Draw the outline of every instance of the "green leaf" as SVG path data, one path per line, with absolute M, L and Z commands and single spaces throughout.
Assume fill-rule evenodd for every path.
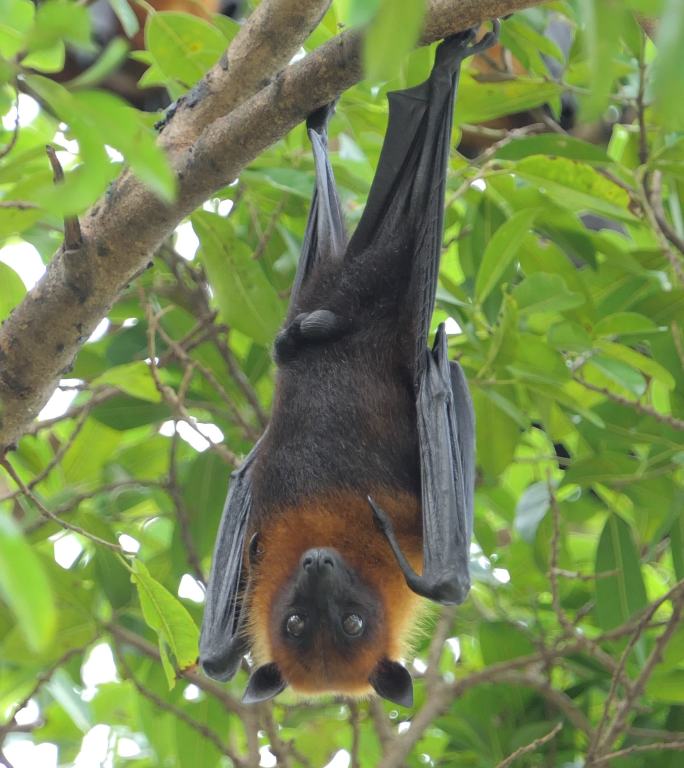
M 151 373 L 150 368 L 145 361 L 137 361 L 122 365 L 113 367 L 96 378 L 92 383 L 94 387 L 109 385 L 117 388 L 135 398 L 155 403 L 160 403 L 162 399 Z
M 121 152 L 136 174 L 163 200 L 171 202 L 175 196 L 176 179 L 161 148 L 156 145 L 154 132 L 146 124 L 144 116 L 117 97 L 101 91 L 81 91 L 72 94 L 64 87 L 44 77 L 36 75 L 26 75 L 25 79 L 31 88 L 48 103 L 59 118 L 70 125 L 78 141 L 83 165 L 73 173 L 67 175 L 66 183 L 57 188 L 51 187 L 43 198 L 54 207 L 55 212 L 63 212 L 64 198 L 75 193 L 83 183 L 83 177 L 96 179 L 98 184 L 107 183 L 110 168 L 117 169 L 108 159 L 104 148 L 105 144 L 113 147 Z M 93 201 L 87 197 L 84 202 L 71 203 L 77 210 Z M 96 195 L 101 191 L 96 188 Z
M 656 361 L 626 346 L 603 340 L 596 341 L 596 347 L 612 358 L 623 362 L 628 365 L 632 366 L 646 375 L 658 381 L 668 390 L 674 389 L 675 385 L 675 380 L 671 373 Z
M 73 95 L 73 107 L 87 124 L 89 129 L 96 131 L 101 141 L 117 149 L 122 153 L 136 175 L 165 202 L 173 202 L 176 192 L 176 178 L 163 151 L 156 143 L 156 134 L 146 123 L 142 115 L 113 95 L 99 91 L 83 91 Z
M 371 21 L 378 11 L 380 4 L 380 0 L 349 0 L 346 23 L 351 26 L 361 26 Z
M 517 349 L 519 316 L 516 303 L 509 294 L 503 296 L 502 305 L 497 324 L 487 353 L 487 367 L 491 366 L 500 367 L 512 362 L 515 358 L 515 354 Z
M 482 657 L 486 666 L 533 654 L 536 650 L 534 645 L 521 629 L 511 622 L 499 621 L 483 621 L 479 628 L 479 638 Z
M 195 457 L 183 482 L 183 497 L 190 520 L 191 533 L 201 555 L 210 555 L 212 548 L 220 513 L 223 507 L 228 485 L 228 476 L 224 462 L 217 454 L 207 451 Z
M 478 82 L 464 72 L 460 83 L 455 119 L 458 125 L 465 124 L 476 124 L 506 115 L 513 114 L 546 104 L 561 95 L 563 88 L 560 84 L 540 78 L 518 78 L 496 82 Z
M 676 576 L 678 580 L 684 579 L 684 510 L 680 509 L 672 525 L 670 532 L 670 541 L 674 570 Z
M 569 321 L 563 321 L 552 326 L 547 333 L 547 338 L 550 345 L 555 349 L 576 352 L 584 352 L 590 350 L 592 346 L 591 338 L 585 329 L 577 323 Z
M 663 670 L 657 669 L 646 685 L 646 692 L 649 698 L 656 702 L 665 702 L 680 705 L 684 705 L 684 670 L 680 669 L 669 669 Z M 673 762 L 667 765 L 673 768 L 678 764 Z
M 547 133 L 536 136 L 521 137 L 506 144 L 497 151 L 496 157 L 503 160 L 521 160 L 532 155 L 547 155 L 566 158 L 591 163 L 604 164 L 610 161 L 603 148 L 587 142 L 567 135 L 554 133 Z
M 98 85 L 111 74 L 119 69 L 125 60 L 129 50 L 129 45 L 126 40 L 119 38 L 114 38 L 107 46 L 92 66 L 91 66 L 74 78 L 68 84 L 70 89 L 85 88 Z
M 558 385 L 565 383 L 570 377 L 570 372 L 562 356 L 552 349 L 538 337 L 531 334 L 521 333 L 516 351 L 516 359 L 507 366 L 508 370 L 522 379 L 527 381 Z
M 128 0 L 109 0 L 109 4 L 116 15 L 127 38 L 132 38 L 138 32 L 140 25 L 136 16 Z
M 271 346 L 284 316 L 284 307 L 275 290 L 268 280 L 259 263 L 253 260 L 248 247 L 236 237 L 231 221 L 214 214 L 199 211 L 191 219 L 201 243 L 199 254 L 216 292 L 216 301 L 225 322 L 264 346 Z
M 130 574 L 120 556 L 110 549 L 100 545 L 96 551 L 93 558 L 94 570 L 100 587 L 115 610 L 121 609 L 129 603 L 133 594 Z M 81 513 L 79 519 L 87 530 L 103 539 L 117 544 L 117 539 L 110 527 L 95 515 Z
M 21 62 L 23 67 L 48 73 L 61 72 L 64 68 L 66 56 L 66 48 L 63 41 L 59 39 L 50 46 L 42 47 L 35 51 L 28 54 Z
M 503 472 L 513 459 L 516 447 L 521 436 L 521 429 L 514 419 L 510 416 L 497 404 L 493 407 L 493 402 L 480 390 L 474 390 L 472 394 L 476 417 L 477 444 L 481 447 L 487 445 L 487 450 L 480 450 L 479 463 L 486 474 L 495 479 Z M 494 442 L 489 438 L 492 434 L 496 434 L 497 438 Z
M 177 80 L 187 87 L 193 86 L 218 60 L 226 48 L 226 40 L 221 31 L 208 22 L 186 13 L 174 12 L 159 12 L 149 16 L 145 29 L 146 46 L 154 58 L 155 63 L 168 79 Z
M 476 277 L 475 292 L 478 300 L 481 304 L 498 283 L 507 268 L 515 258 L 522 243 L 523 237 L 527 234 L 539 212 L 539 208 L 522 210 L 514 214 L 497 229 L 487 245 Z
M 684 178 L 684 137 L 680 137 L 671 142 L 669 140 L 666 145 L 651 155 L 648 164 L 650 169 L 655 170 L 660 170 L 674 175 L 680 179 Z
M 16 618 L 19 627 L 29 646 L 33 651 L 40 652 L 47 650 L 54 636 L 57 620 L 57 614 L 50 583 L 42 563 L 32 548 L 26 541 L 15 523 L 5 514 L 0 511 L 0 594 Z
M 36 9 L 34 3 L 29 0 L 0 0 L 0 55 L 9 60 L 22 51 L 25 47 L 28 34 L 32 27 Z
M 568 290 L 567 286 L 562 277 L 555 274 L 536 272 L 526 278 L 513 289 L 512 295 L 518 306 L 521 315 L 540 313 L 557 313 L 580 306 L 586 302 L 582 294 Z
M 595 211 L 613 217 L 624 219 L 634 219 L 629 210 L 630 197 L 624 189 L 608 179 L 588 164 L 562 157 L 550 157 L 539 155 L 525 158 L 518 163 L 515 169 L 516 173 L 547 193 L 563 208 L 580 212 L 587 211 Z
M 142 400 L 124 395 L 116 396 L 93 408 L 92 413 L 94 419 L 104 425 L 120 432 L 149 424 L 159 424 L 172 416 L 171 411 L 167 403 L 154 403 L 147 400 Z
M 94 46 L 91 41 L 90 18 L 87 7 L 78 3 L 61 0 L 49 0 L 38 5 L 36 12 L 34 28 L 31 33 L 28 46 L 30 51 L 42 50 L 53 47 L 55 43 L 66 42 L 85 50 L 93 50 Z
M 618 55 L 620 47 L 620 38 L 626 23 L 626 12 L 622 0 L 581 0 L 580 6 L 582 18 L 585 23 L 583 39 L 586 45 L 590 70 L 592 74 L 590 93 L 581 100 L 583 121 L 589 121 L 599 119 L 608 102 L 616 74 L 614 62 Z
M 110 429 L 94 420 L 88 419 L 67 450 L 62 461 L 62 470 L 67 481 L 76 484 L 82 483 L 86 484 L 93 483 L 100 479 L 101 474 L 122 438 L 121 432 Z
M 624 334 L 645 334 L 658 331 L 658 326 L 649 318 L 643 315 L 632 312 L 620 312 L 601 318 L 595 325 L 593 331 L 595 337 L 608 336 L 618 336 Z
M 550 34 L 543 34 L 537 31 L 527 16 L 523 14 L 513 14 L 502 23 L 500 38 L 501 45 L 512 53 L 525 68 L 528 72 L 545 76 L 549 74 L 549 68 L 543 57 L 545 55 L 559 62 L 564 63 L 564 55 Z
M 514 528 L 523 539 L 529 543 L 534 542 L 538 526 L 544 518 L 550 507 L 550 497 L 548 484 L 544 482 L 537 482 L 529 486 L 522 495 L 516 507 Z
M 586 371 L 590 371 L 594 368 L 598 369 L 603 375 L 639 397 L 645 393 L 647 386 L 644 377 L 630 366 L 621 361 L 609 358 L 604 355 L 594 355 L 585 365 Z
M 596 555 L 595 570 L 598 575 L 616 571 L 615 575 L 605 576 L 596 580 L 596 617 L 602 629 L 609 630 L 625 623 L 648 604 L 640 564 L 639 555 L 633 540 L 630 528 L 622 518 L 613 513 L 607 519 L 600 537 Z
M 364 42 L 364 70 L 367 78 L 372 81 L 389 80 L 398 74 L 400 64 L 415 46 L 420 35 L 425 8 L 424 0 L 379 0 L 379 7 L 372 22 L 365 35 Z
M 563 484 L 576 484 L 586 486 L 590 486 L 595 483 L 610 483 L 614 481 L 623 481 L 635 479 L 635 475 L 638 467 L 635 461 L 622 454 L 605 452 L 600 455 L 574 461 L 564 474 Z
M 0 262 L 0 285 L 2 285 L 2 290 L 0 290 L 0 321 L 6 319 L 10 313 L 21 301 L 26 293 L 26 289 L 21 279 L 12 268 L 5 264 Z
M 137 588 L 143 614 L 145 621 L 158 635 L 160 651 L 170 689 L 175 683 L 175 675 L 168 656 L 168 650 L 172 652 L 177 666 L 181 671 L 190 668 L 196 663 L 198 652 L 199 632 L 192 618 L 184 606 L 169 592 L 151 576 L 147 568 L 140 559 L 136 558 L 132 565 L 132 579 Z
M 132 594 L 132 588 L 130 578 L 120 560 L 115 553 L 104 547 L 99 547 L 93 559 L 95 572 L 100 586 L 107 597 L 113 609 L 118 610 L 129 604 Z
M 657 48 L 658 54 L 653 66 L 655 103 L 658 114 L 667 126 L 679 131 L 684 121 L 684 105 L 681 98 L 681 73 L 684 69 L 684 7 L 680 0 L 668 0 L 658 26 Z

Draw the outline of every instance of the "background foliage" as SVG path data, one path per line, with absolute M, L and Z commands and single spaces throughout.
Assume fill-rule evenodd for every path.
M 162 248 L 152 267 L 131 285 L 81 352 L 52 407 L 6 459 L 0 489 L 0 763 L 121 766 L 318 765 L 394 765 L 675 767 L 684 744 L 684 486 L 684 334 L 684 227 L 678 189 L 684 182 L 684 128 L 681 74 L 684 63 L 684 6 L 676 0 L 579 0 L 551 3 L 504 20 L 501 40 L 517 61 L 512 71 L 471 62 L 464 69 L 458 102 L 454 147 L 462 129 L 478 145 L 470 162 L 454 149 L 448 182 L 445 243 L 435 323 L 449 317 L 450 346 L 469 376 L 478 419 L 478 477 L 472 595 L 458 611 L 430 609 L 416 650 L 417 704 L 413 713 L 378 704 L 326 700 L 299 703 L 287 692 L 275 704 L 247 710 L 238 703 L 246 673 L 227 686 L 217 686 L 195 670 L 202 591 L 229 475 L 264 427 L 274 386 L 269 347 L 282 319 L 302 237 L 314 176 L 304 128 L 300 126 L 194 214 Z M 0 239 L 0 318 L 25 295 L 26 264 L 37 253 L 45 263 L 62 241 L 62 216 L 82 212 L 101 195 L 124 161 L 162 196 L 173 196 L 173 179 L 153 140 L 154 117 L 93 86 L 128 53 L 121 38 L 96 52 L 85 3 L 0 0 Z M 342 96 L 331 129 L 332 160 L 350 227 L 359 219 L 386 125 L 386 91 L 421 81 L 429 72 L 432 50 L 409 52 L 419 29 L 407 2 L 335 3 L 306 47 L 315 47 L 336 33 L 339 23 L 371 22 L 367 81 Z M 216 61 L 236 30 L 234 21 L 157 13 L 147 21 L 144 81 L 181 96 Z M 64 85 L 50 78 L 64 66 L 65 45 L 98 53 L 90 70 Z M 573 37 L 567 58 L 543 33 L 551 17 L 564 19 Z M 46 142 L 56 147 L 68 179 L 56 189 L 44 150 Z M 111 4 L 130 33 L 137 23 L 125 1 Z M 571 136 L 559 124 L 562 105 L 578 114 Z M 477 124 L 523 111 L 519 126 Z M 549 74 L 549 61 L 563 65 L 557 78 Z

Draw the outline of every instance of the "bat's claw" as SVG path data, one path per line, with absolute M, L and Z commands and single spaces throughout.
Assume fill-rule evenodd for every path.
M 488 32 L 477 42 L 473 43 L 477 30 L 477 26 L 461 32 L 457 33 L 446 39 L 443 44 L 444 48 L 444 52 L 438 52 L 438 55 L 445 56 L 451 61 L 455 56 L 455 61 L 459 62 L 466 58 L 482 53 L 496 43 L 499 38 L 500 30 L 500 20 L 495 18 L 492 22 L 492 30 Z
M 492 22 L 492 30 L 484 35 L 480 41 L 468 47 L 465 55 L 468 56 L 478 55 L 491 47 L 498 41 L 500 32 L 500 23 L 499 19 L 494 19 Z
M 386 512 L 376 504 L 370 495 L 366 497 L 372 510 L 375 523 L 385 536 L 389 537 L 394 535 L 392 524 L 390 519 Z

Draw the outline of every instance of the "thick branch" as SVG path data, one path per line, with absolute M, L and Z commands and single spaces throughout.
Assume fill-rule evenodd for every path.
M 179 197 L 173 205 L 165 205 L 129 172 L 124 172 L 101 201 L 94 205 L 82 222 L 83 247 L 78 251 L 58 251 L 40 282 L 33 288 L 0 329 L 0 454 L 25 432 L 62 377 L 72 366 L 76 353 L 127 284 L 148 265 L 151 255 L 179 222 L 217 189 L 236 178 L 245 165 L 302 121 L 306 115 L 361 80 L 360 33 L 351 31 L 338 36 L 284 71 L 260 91 L 254 92 L 269 74 L 273 75 L 299 46 L 328 3 L 319 1 L 274 0 L 261 4 L 268 7 L 283 26 L 295 28 L 285 31 L 263 19 L 261 24 L 254 23 L 237 36 L 227 54 L 228 70 L 224 73 L 229 97 L 215 83 L 224 80 L 215 69 L 203 80 L 175 113 L 169 117 L 160 137 L 179 180 Z M 426 43 L 486 20 L 537 4 L 541 0 L 430 0 L 422 43 Z M 73 285 L 73 261 L 78 261 L 79 285 Z M 260 52 L 242 62 L 246 50 Z M 259 74 L 254 80 L 243 73 L 251 71 Z M 290 10 L 306 4 L 307 12 Z M 246 84 L 236 85 L 243 76 Z

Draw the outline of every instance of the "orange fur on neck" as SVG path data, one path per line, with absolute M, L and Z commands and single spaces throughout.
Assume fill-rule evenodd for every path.
M 408 587 L 384 535 L 378 530 L 365 495 L 348 491 L 337 491 L 272 513 L 258 533 L 264 555 L 253 569 L 249 596 L 249 632 L 252 642 L 252 651 L 258 665 L 276 661 L 284 678 L 295 691 L 307 694 L 330 692 L 352 695 L 362 695 L 369 692 L 368 676 L 380 658 L 396 659 L 404 654 L 418 611 L 419 599 Z M 271 610 L 280 590 L 296 573 L 301 556 L 307 549 L 333 547 L 368 585 L 376 590 L 384 607 L 384 618 L 380 631 L 372 644 L 364 644 L 351 662 L 328 658 L 322 653 L 314 653 L 306 668 L 271 634 Z M 414 568 L 420 571 L 422 560 L 422 526 L 419 500 L 406 492 L 394 493 L 378 490 L 372 497 L 391 517 L 400 545 Z

